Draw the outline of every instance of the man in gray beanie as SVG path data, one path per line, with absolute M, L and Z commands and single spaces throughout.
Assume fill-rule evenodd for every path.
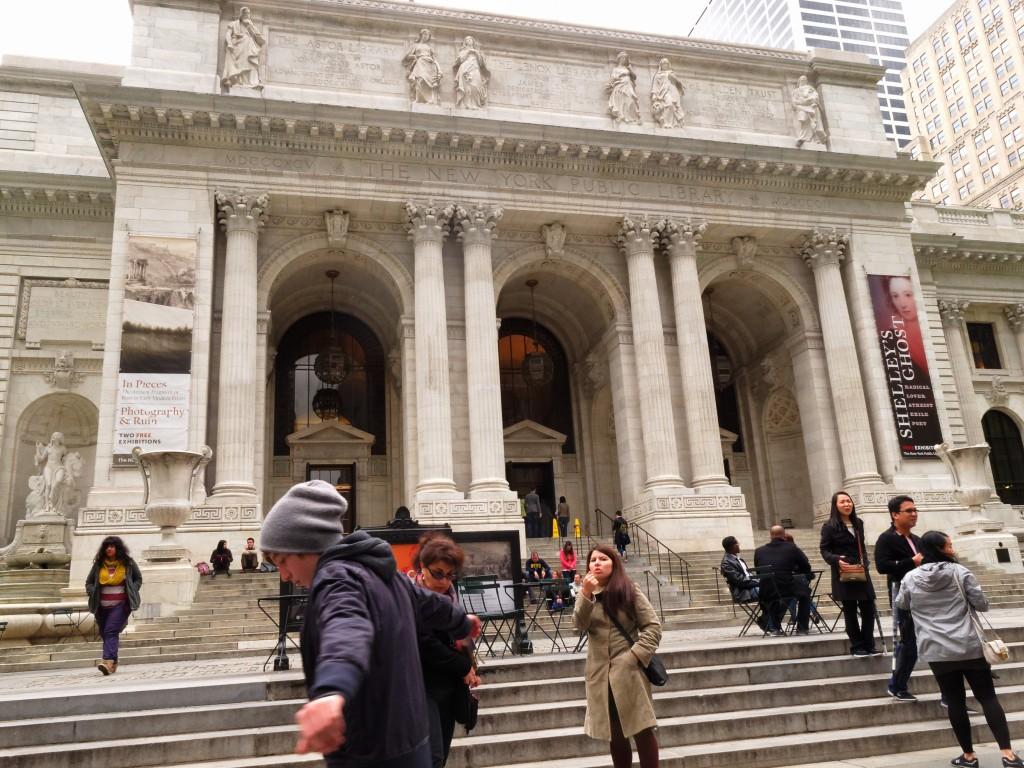
M 315 480 L 293 486 L 265 516 L 260 539 L 265 558 L 277 566 L 282 580 L 310 589 L 299 642 L 309 702 L 295 716 L 301 730 L 296 753 L 321 752 L 330 768 L 431 768 L 425 697 L 417 641 L 417 627 L 450 633 L 455 638 L 478 637 L 481 622 L 448 599 L 416 586 L 399 574 L 389 544 L 360 530 L 344 537 L 341 521 L 348 505 L 329 482 Z

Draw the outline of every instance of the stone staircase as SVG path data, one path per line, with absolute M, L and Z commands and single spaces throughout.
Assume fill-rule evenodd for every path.
M 256 605 L 257 597 L 278 594 L 278 573 L 236 574 L 230 577 L 203 577 L 192 607 L 173 616 L 136 621 L 122 636 L 119 656 L 122 661 L 136 664 L 163 661 L 182 661 L 233 657 L 244 651 L 250 655 L 269 654 L 277 635 L 273 624 Z M 54 669 L 88 666 L 101 657 L 102 644 L 97 640 L 69 637 L 40 644 L 0 647 L 0 672 L 14 672 L 45 668 Z
M 930 672 L 917 671 L 911 685 L 921 700 L 915 704 L 898 704 L 883 694 L 890 661 L 886 657 L 852 658 L 846 652 L 844 637 L 825 636 L 776 640 L 726 640 L 661 651 L 670 673 L 669 685 L 655 692 L 662 765 L 668 768 L 725 768 L 738 765 L 766 768 L 828 759 L 836 761 L 873 755 L 894 755 L 890 763 L 899 765 L 899 752 L 946 745 L 954 755 L 953 737 Z M 116 677 L 101 679 L 87 690 L 27 691 L 0 694 L 0 763 L 6 768 L 154 768 L 255 768 L 259 766 L 323 766 L 319 757 L 291 755 L 296 733 L 292 717 L 305 698 L 299 673 L 290 672 L 241 678 L 119 684 Z M 471 736 L 457 735 L 448 765 L 452 768 L 610 767 L 605 744 L 583 736 L 584 697 L 583 656 L 548 656 L 491 661 L 482 669 L 480 724 Z M 1001 630 L 1015 661 L 999 666 L 999 693 L 1014 739 L 1024 738 L 1024 626 Z M 978 741 L 989 738 L 982 717 L 973 718 Z

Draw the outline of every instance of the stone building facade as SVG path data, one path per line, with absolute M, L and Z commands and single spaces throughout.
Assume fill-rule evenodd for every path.
M 75 518 L 73 582 L 104 534 L 129 534 L 139 551 L 158 535 L 143 513 L 141 478 L 126 456 L 131 445 L 215 451 L 181 539 L 199 559 L 222 537 L 237 547 L 258 532 L 262 513 L 294 482 L 317 476 L 334 481 L 354 502 L 348 525 L 381 525 L 404 503 L 419 519 L 469 529 L 521 527 L 517 497 L 536 485 L 550 508 L 561 495 L 584 525 L 617 508 L 681 551 L 714 549 L 727 533 L 750 545 L 753 531 L 781 519 L 806 527 L 826 514 L 831 493 L 845 487 L 876 529 L 885 524 L 884 501 L 896 490 L 917 493 L 921 507 L 949 526 L 969 516 L 939 458 L 903 458 L 866 275 L 903 275 L 915 289 L 942 438 L 954 446 L 976 440 L 993 381 L 971 368 L 960 327 L 941 325 L 940 303 L 957 299 L 998 322 L 1001 340 L 1012 338 L 1003 309 L 1022 294 L 1020 223 L 1008 212 L 990 229 L 983 213 L 906 206 L 936 166 L 897 156 L 881 127 L 874 90 L 882 71 L 858 55 L 826 50 L 802 53 L 586 28 L 371 0 L 315 0 L 303 3 L 136 0 L 133 62 L 123 69 L 6 59 L 0 78 L 0 139 L 0 525 L 10 537 L 42 470 L 60 465 L 66 515 Z M 1024 355 L 1007 347 L 996 407 L 1018 427 L 1024 410 Z M 985 514 L 1011 523 L 1017 513 L 993 499 Z

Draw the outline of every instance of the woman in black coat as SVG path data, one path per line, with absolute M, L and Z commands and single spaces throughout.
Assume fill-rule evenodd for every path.
M 853 500 L 847 493 L 840 491 L 832 496 L 830 518 L 821 528 L 820 550 L 822 557 L 831 567 L 831 594 L 842 606 L 846 629 L 851 645 L 851 653 L 855 656 L 872 656 L 880 653 L 875 646 L 874 632 L 875 616 L 875 594 L 870 577 L 869 562 L 866 557 L 866 549 L 863 522 L 857 517 Z M 863 580 L 841 580 L 841 573 L 853 573 L 863 570 Z

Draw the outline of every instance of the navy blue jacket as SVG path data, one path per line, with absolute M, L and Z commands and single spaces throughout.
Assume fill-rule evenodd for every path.
M 321 555 L 313 581 L 301 634 L 301 650 L 306 686 L 310 700 L 338 693 L 345 697 L 345 742 L 341 749 L 326 756 L 329 768 L 368 768 L 411 753 L 429 739 L 425 695 L 417 639 L 418 628 L 445 632 L 457 639 L 467 636 L 472 628 L 464 610 L 449 599 L 416 586 L 398 572 L 389 544 L 358 530 Z

